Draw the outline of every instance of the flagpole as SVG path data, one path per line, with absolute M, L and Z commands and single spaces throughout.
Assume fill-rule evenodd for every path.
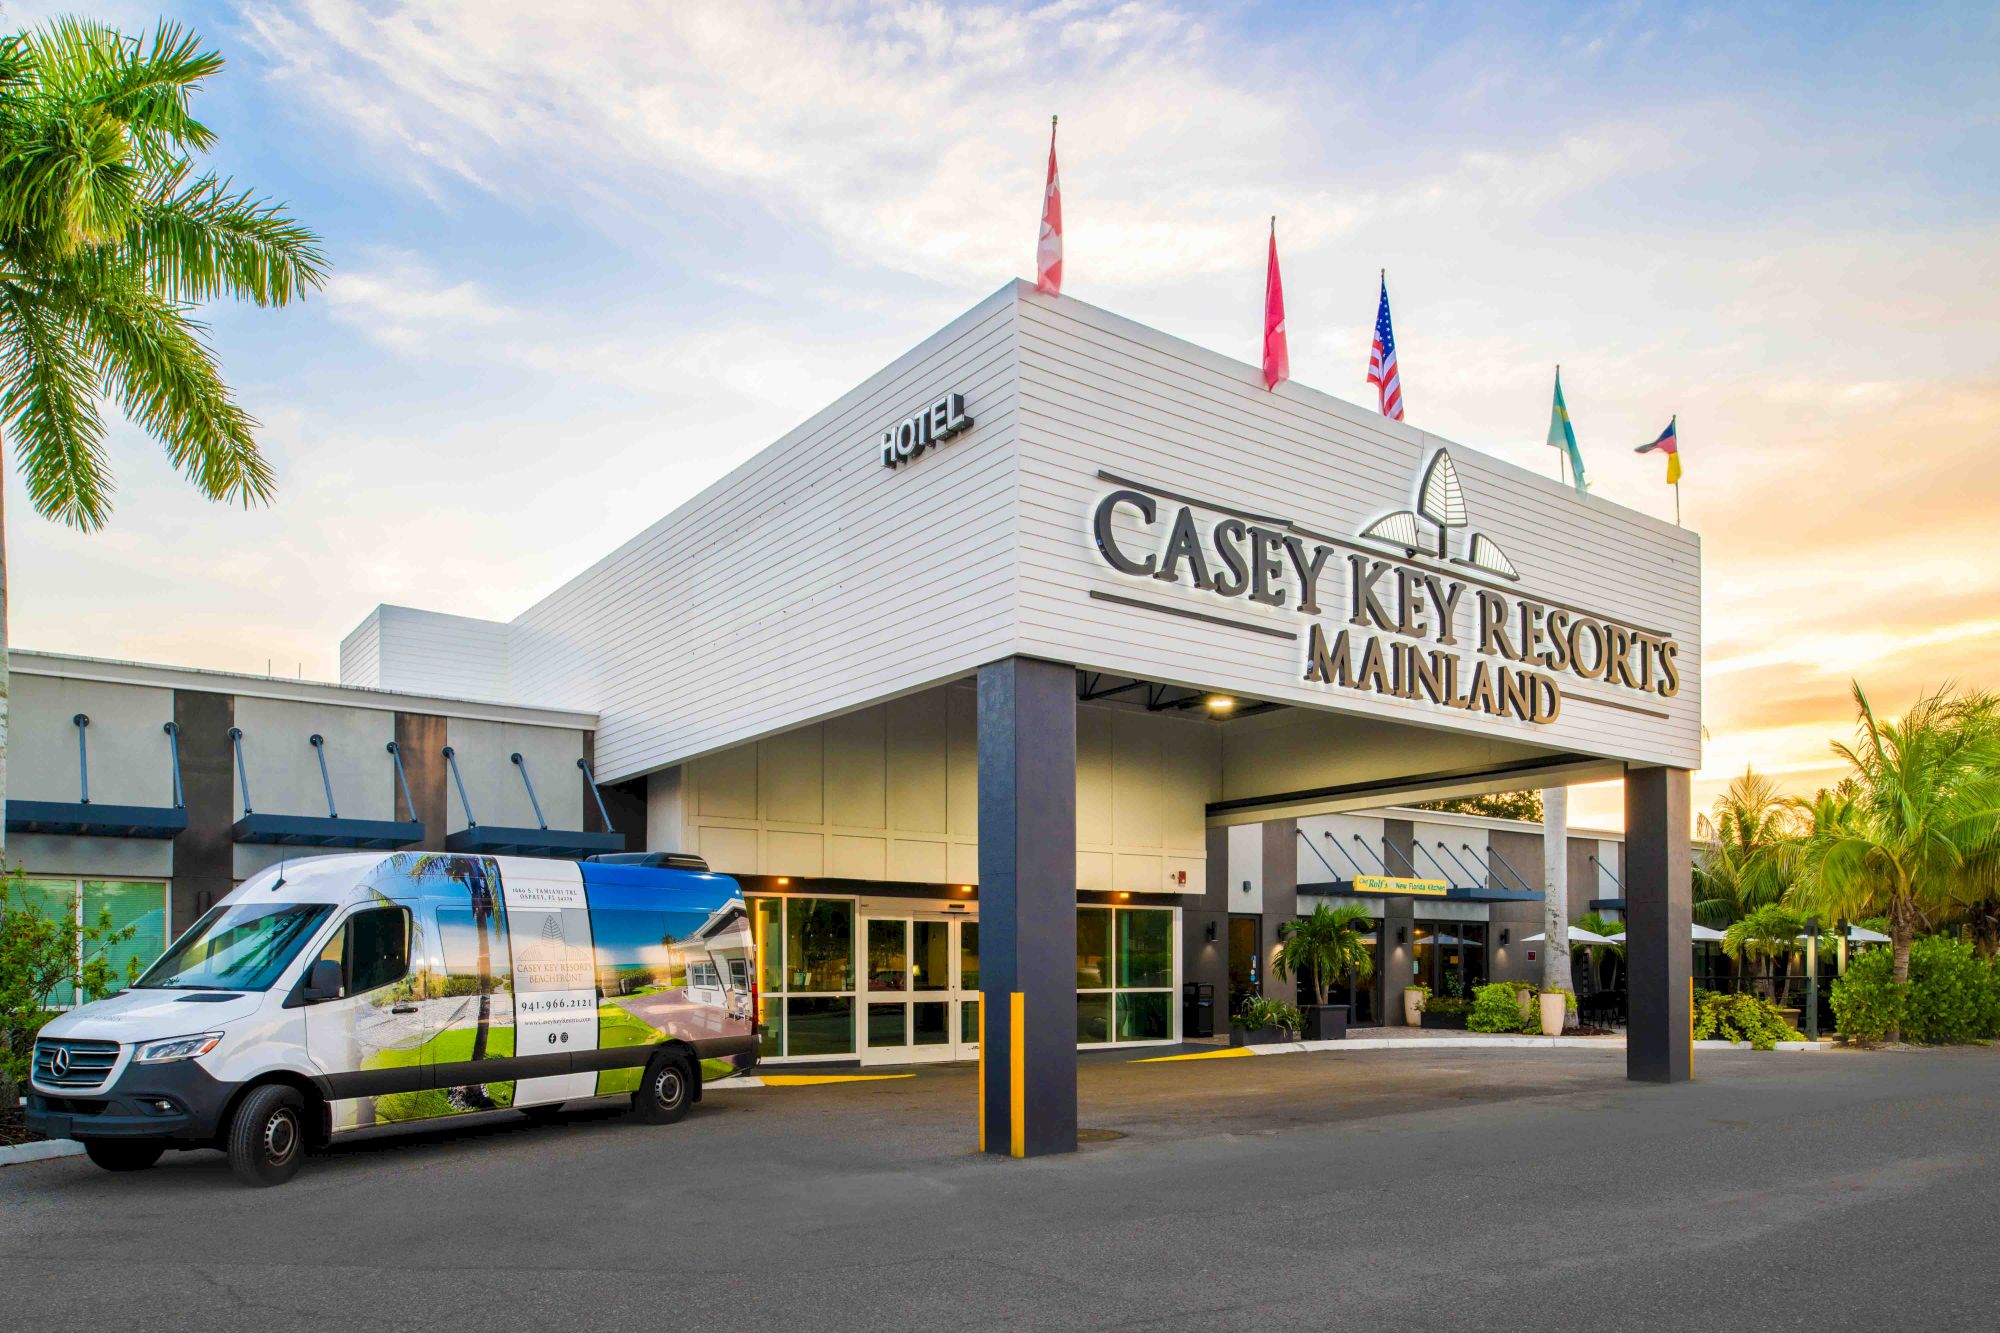
M 1681 506 L 1681 494 L 1679 481 L 1675 481 L 1674 486 L 1676 505 L 1676 526 L 1682 525 Z
M 1567 485 L 1567 449 L 1557 448 L 1559 482 Z M 1555 366 L 1556 383 L 1559 392 L 1560 378 L 1560 362 Z

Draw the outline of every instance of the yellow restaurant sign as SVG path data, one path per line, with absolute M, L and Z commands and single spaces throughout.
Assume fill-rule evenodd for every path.
M 1376 875 L 1356 875 L 1353 881 L 1354 891 L 1403 896 L 1446 896 L 1449 887 L 1447 881 Z

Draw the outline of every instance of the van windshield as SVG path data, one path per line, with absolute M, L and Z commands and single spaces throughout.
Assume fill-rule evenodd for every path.
M 261 991 L 269 988 L 332 911 L 331 905 L 289 903 L 239 904 L 214 908 L 183 936 L 136 982 L 137 988 Z

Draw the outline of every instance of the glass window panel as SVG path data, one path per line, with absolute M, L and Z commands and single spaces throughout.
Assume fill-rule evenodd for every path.
M 111 992 L 121 990 L 164 952 L 167 944 L 167 905 L 166 886 L 156 882 L 105 881 L 85 880 L 82 885 L 84 924 L 95 925 L 101 912 L 110 913 L 113 935 L 128 928 L 135 930 L 131 938 L 101 946 L 112 975 Z
M 50 921 L 74 923 L 77 904 L 77 882 L 72 879 L 26 879 L 18 882 L 10 898 Z M 76 1004 L 75 982 L 73 977 L 69 982 L 58 984 L 42 997 L 41 1004 L 45 1009 Z
M 1106 1043 L 1111 1040 L 1111 995 L 1107 993 L 1078 994 L 1078 1042 L 1085 1045 Z
M 759 1053 L 761 1057 L 781 1058 L 784 1054 L 784 1040 L 785 1018 L 783 1001 L 760 992 L 758 999 Z
M 1164 987 L 1172 985 L 1171 935 L 1172 931 L 1172 914 L 1170 909 L 1122 909 L 1117 912 L 1117 985 L 1121 987 Z
M 913 1044 L 923 1046 L 948 1044 L 950 1040 L 949 1005 L 944 1001 L 916 1002 L 911 1005 Z
M 852 1055 L 855 1050 L 855 1024 L 854 1001 L 851 997 L 826 997 L 822 998 L 791 998 L 786 1001 L 786 1020 L 788 1031 L 787 1055 L 791 1057 L 819 1055 Z
M 359 995 L 400 979 L 408 969 L 409 915 L 403 908 L 383 908 L 358 912 L 348 920 L 345 931 L 347 942 L 345 966 L 347 995 Z
M 976 921 L 962 921 L 960 925 L 960 988 L 966 990 L 975 990 L 979 988 L 978 937 L 979 926 Z
M 1165 992 L 1118 992 L 1117 997 L 1117 1038 L 1120 1042 L 1165 1040 L 1171 1036 L 1169 1003 L 1171 996 Z
M 947 990 L 950 986 L 950 923 L 946 921 L 919 921 L 911 922 L 914 965 L 912 975 L 915 989 L 922 991 Z
M 960 1005 L 961 1023 L 960 1043 L 977 1045 L 981 1038 L 980 1023 L 980 1010 L 981 1000 L 973 998 L 962 1001 Z
M 764 897 L 750 899 L 749 906 L 753 917 L 758 966 L 760 992 L 781 993 L 785 988 L 783 983 L 784 975 L 782 920 L 782 899 Z
M 1108 988 L 1112 983 L 1109 963 L 1111 910 L 1107 908 L 1079 907 L 1077 911 L 1077 985 L 1079 989 Z
M 838 992 L 854 990 L 855 902 L 814 898 L 797 898 L 788 901 L 786 912 L 786 981 L 791 992 Z M 852 1005 L 848 1007 L 849 1049 L 852 1049 Z
M 900 1047 L 908 1044 L 906 1007 L 903 1003 L 887 1004 L 872 1004 L 867 1005 L 867 1042 L 871 1048 Z
M 867 923 L 867 988 L 872 991 L 900 991 L 908 989 L 908 965 L 907 924 L 904 920 L 872 920 Z

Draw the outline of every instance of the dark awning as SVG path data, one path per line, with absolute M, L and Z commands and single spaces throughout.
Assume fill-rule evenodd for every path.
M 395 849 L 423 842 L 426 827 L 419 821 L 384 821 L 331 817 L 260 813 L 250 813 L 237 820 L 233 826 L 234 842 L 250 844 L 369 849 Z
M 163 839 L 172 837 L 189 826 L 185 808 L 105 805 L 82 802 L 57 802 L 8 799 L 6 803 L 6 825 L 9 832 L 77 836 L 95 836 Z
M 541 828 L 516 828 L 476 825 L 451 834 L 446 838 L 446 850 L 453 852 L 557 858 L 579 858 L 624 850 L 624 835 L 616 832 L 594 832 Z
M 1297 892 L 1302 895 L 1341 896 L 1383 898 L 1414 896 L 1433 901 L 1486 902 L 1541 901 L 1544 897 L 1543 892 L 1530 890 L 1513 890 L 1473 886 L 1450 886 L 1441 894 L 1413 895 L 1409 893 L 1356 887 L 1354 879 L 1299 884 Z
M 5 821 L 8 832 L 69 836 L 95 836 L 167 839 L 189 826 L 182 793 L 176 724 L 168 722 L 161 727 L 168 743 L 174 805 L 169 807 L 94 804 L 90 798 L 88 729 L 92 719 L 79 711 L 71 720 L 77 734 L 79 800 L 72 802 L 8 799 L 5 803 Z

